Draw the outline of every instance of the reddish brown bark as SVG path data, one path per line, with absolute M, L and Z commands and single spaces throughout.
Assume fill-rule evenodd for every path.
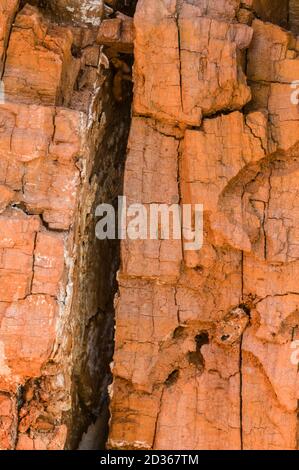
M 88 431 L 80 446 L 99 447 L 107 437 L 107 389 L 110 393 L 110 431 L 107 446 L 114 449 L 298 449 L 298 366 L 294 360 L 294 341 L 298 339 L 299 211 L 298 179 L 299 113 L 295 80 L 299 80 L 298 3 L 259 0 L 139 0 L 134 18 L 130 18 L 136 2 L 106 1 L 88 10 L 89 1 L 57 0 L 42 9 L 38 0 L 23 6 L 16 0 L 0 0 L 0 70 L 4 86 L 4 103 L 0 105 L 0 449 L 60 449 L 77 447 L 84 431 Z M 99 243 L 95 238 L 95 206 L 101 202 L 115 203 L 116 196 L 124 193 L 129 204 L 204 204 L 204 246 L 198 251 L 185 251 L 181 240 L 122 240 L 116 300 L 115 347 L 111 383 L 115 274 L 119 264 L 117 242 Z M 130 121 L 130 85 L 133 44 L 134 48 L 134 93 L 129 143 L 127 138 Z

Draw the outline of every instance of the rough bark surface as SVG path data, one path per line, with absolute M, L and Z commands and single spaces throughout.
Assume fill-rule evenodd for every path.
M 298 365 L 291 360 L 293 342 L 299 339 L 299 187 L 299 106 L 291 100 L 299 74 L 299 11 L 298 0 L 138 0 L 135 16 L 136 1 L 68 0 L 0 0 L 0 72 L 5 100 L 0 106 L 0 449 L 91 449 L 106 445 L 114 449 L 298 449 Z M 95 240 L 95 207 L 101 202 L 115 204 L 119 194 L 127 196 L 127 203 L 204 204 L 204 245 L 200 251 L 185 251 L 181 240 L 122 240 L 120 258 L 118 242 Z M 131 122 L 131 70 L 134 44 L 134 93 Z
M 202 203 L 204 207 L 204 247 L 198 252 L 183 252 L 180 241 L 122 241 L 119 293 L 116 303 L 116 339 L 111 396 L 111 422 L 109 444 L 110 448 L 180 449 L 298 449 L 298 366 L 291 361 L 291 343 L 298 338 L 298 199 L 299 107 L 291 102 L 291 83 L 299 78 L 298 41 L 295 35 L 278 25 L 288 26 L 287 2 L 212 0 L 139 0 L 135 17 L 134 115 L 129 139 L 124 188 L 128 200 L 148 203 Z M 291 26 L 295 33 L 295 2 L 291 3 Z
M 101 202 L 114 202 L 116 195 L 121 192 L 122 171 L 130 119 L 130 89 L 124 86 L 122 102 L 116 102 L 113 92 L 114 70 L 97 39 L 99 18 L 105 17 L 105 11 L 97 9 L 97 21 L 89 23 L 82 15 L 80 23 L 64 14 L 73 2 L 57 2 L 60 24 L 55 23 L 44 2 L 19 3 L 15 0 L 0 0 L 0 61 L 3 89 L 3 102 L 0 106 L 0 449 L 53 449 L 76 448 L 84 431 L 97 419 L 97 435 L 89 436 L 89 446 L 102 447 L 106 439 L 108 415 L 107 387 L 111 379 L 109 364 L 112 358 L 114 317 L 113 300 L 117 262 L 117 247 L 98 242 L 95 238 L 95 206 Z

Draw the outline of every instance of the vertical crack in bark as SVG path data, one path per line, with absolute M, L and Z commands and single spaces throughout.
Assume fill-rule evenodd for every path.
M 267 234 L 265 226 L 265 222 L 269 217 L 269 212 L 271 197 L 272 186 L 271 185 L 271 181 L 273 170 L 271 166 L 269 170 L 268 185 L 268 199 L 265 207 L 263 220 L 262 227 L 264 235 L 264 255 L 265 261 L 267 261 L 268 255 L 268 249 Z
M 242 333 L 240 340 L 240 346 L 239 363 L 240 383 L 240 449 L 243 450 L 243 358 L 242 351 L 243 335 Z
M 181 138 L 178 142 L 177 163 L 177 175 L 178 195 L 178 199 L 179 197 L 178 203 L 180 207 L 181 230 L 181 246 L 182 252 L 181 269 L 184 261 L 184 240 L 182 212 L 182 192 L 181 187 L 180 168 L 182 156 L 182 152 L 183 138 Z M 178 321 L 180 325 L 180 317 L 179 306 L 178 308 Z M 175 301 L 176 303 L 177 289 L 177 288 L 175 288 Z
M 242 451 L 243 449 L 243 353 L 242 349 L 243 341 L 243 336 L 244 332 L 243 332 L 240 338 L 239 362 L 239 366 L 240 384 L 239 383 L 240 390 L 240 399 L 239 397 L 240 403 L 240 447 Z M 241 257 L 241 297 L 242 303 L 244 300 L 244 253 L 242 250 Z
M 32 257 L 32 276 L 30 282 L 29 294 L 33 293 L 32 292 L 34 280 L 35 272 L 36 253 L 37 242 L 38 232 L 36 232 L 34 236 L 33 248 Z
M 177 309 L 177 315 L 178 327 L 180 326 L 181 322 L 180 318 L 180 314 L 179 305 L 177 301 L 177 286 L 175 286 L 174 289 L 174 299 L 175 305 Z
M 180 97 L 182 112 L 184 112 L 183 93 L 183 91 L 182 84 L 183 86 L 182 73 L 181 50 L 181 36 L 179 20 L 179 0 L 176 0 L 176 6 L 175 19 L 177 28 L 178 42 L 178 49 L 179 69 L 179 77 L 180 93 Z
M 159 402 L 159 405 L 156 417 L 154 432 L 152 450 L 156 449 L 155 448 L 155 446 L 157 434 L 159 421 L 160 416 L 162 407 L 163 399 L 165 389 L 165 385 L 164 383 Z

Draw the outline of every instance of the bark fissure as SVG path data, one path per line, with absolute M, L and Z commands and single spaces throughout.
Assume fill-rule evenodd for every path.
M 298 365 L 294 363 L 298 333 L 298 209 L 298 156 L 299 114 L 290 85 L 298 79 L 297 11 L 294 2 L 262 1 L 215 0 L 206 3 L 193 0 L 152 0 L 95 2 L 91 0 L 20 1 L 20 9 L 0 6 L 1 31 L 0 50 L 5 98 L 0 110 L 0 243 L 0 448 L 15 449 L 177 449 L 298 449 Z M 123 194 L 129 204 L 180 206 L 181 239 L 163 238 L 160 220 L 157 239 L 97 240 L 95 209 L 101 203 L 111 204 L 118 218 L 118 199 Z M 187 235 L 196 229 L 203 231 L 203 243 L 186 250 Z M 203 226 L 198 228 L 195 207 L 203 204 Z M 190 227 L 181 212 L 190 205 Z

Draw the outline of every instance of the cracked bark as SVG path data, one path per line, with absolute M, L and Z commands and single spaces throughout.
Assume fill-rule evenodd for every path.
M 167 260 L 160 242 L 158 250 L 142 245 L 126 244 L 122 250 L 123 262 L 120 273 L 122 284 L 118 301 L 116 325 L 116 342 L 110 444 L 111 448 L 138 448 L 142 445 L 156 449 L 212 449 L 295 448 L 294 431 L 297 418 L 294 404 L 296 375 L 287 358 L 287 350 L 293 337 L 293 328 L 298 319 L 295 306 L 296 300 L 289 296 L 280 298 L 283 281 L 289 284 L 288 292 L 295 291 L 291 286 L 291 268 L 285 258 L 277 268 L 278 256 L 285 256 L 275 238 L 272 224 L 273 214 L 281 210 L 285 184 L 279 189 L 279 178 L 296 171 L 297 139 L 286 140 L 284 105 L 287 101 L 287 89 L 280 88 L 295 79 L 286 67 L 298 54 L 293 38 L 278 27 L 255 21 L 252 30 L 243 24 L 250 24 L 258 7 L 249 2 L 245 6 L 250 15 L 238 12 L 239 2 L 217 2 L 204 8 L 197 2 L 180 2 L 179 18 L 177 2 L 163 3 L 164 11 L 144 0 L 139 0 L 135 21 L 135 81 L 133 119 L 140 126 L 156 127 L 155 142 L 161 142 L 160 133 L 170 142 L 172 133 L 179 126 L 183 133 L 178 154 L 173 150 L 173 166 L 179 158 L 177 188 L 180 204 L 204 202 L 205 208 L 205 243 L 200 253 L 176 253 L 176 264 L 161 274 L 161 267 Z M 139 160 L 139 153 L 152 155 L 151 143 L 142 139 L 132 125 L 125 176 L 125 195 L 151 203 L 151 192 L 146 183 L 134 192 L 134 182 L 148 173 L 147 159 Z M 186 356 L 194 354 L 192 339 L 201 329 L 207 329 L 212 343 L 203 347 L 202 354 L 206 364 L 203 373 L 192 383 L 190 365 L 185 364 Z M 239 308 L 250 309 L 250 317 L 245 324 L 240 315 L 240 336 L 231 343 L 221 344 L 220 330 L 231 328 L 229 314 Z M 162 158 L 157 180 L 152 176 L 151 187 L 157 188 L 154 201 L 168 203 L 168 193 L 160 183 L 166 172 Z M 279 73 L 272 66 L 271 57 L 256 60 L 262 47 L 273 48 L 276 42 L 281 42 Z M 143 316 L 145 310 L 155 317 L 156 333 L 161 318 L 165 319 L 158 336 L 147 337 L 141 333 L 146 326 Z M 179 379 L 170 387 L 164 389 L 161 401 L 154 392 L 150 398 L 147 390 L 153 390 L 175 370 L 180 370 Z M 251 100 L 242 77 L 239 61 L 234 62 L 232 43 L 236 49 L 247 50 L 243 62 L 252 93 Z M 287 247 L 291 246 L 294 233 L 285 208 L 282 223 L 287 231 Z M 166 292 L 170 285 L 174 290 L 175 319 L 168 299 L 164 310 L 160 298 L 168 298 Z M 273 424 L 275 413 L 289 424 L 289 436 L 286 425 L 277 430 Z M 177 348 L 175 354 L 168 343 L 168 336 L 179 327 L 183 330 L 174 335 Z M 284 321 L 272 323 L 276 309 L 282 309 Z M 288 105 L 294 126 L 298 126 L 298 113 Z M 216 54 L 224 49 L 230 58 L 229 68 L 223 67 L 224 54 Z M 137 268 L 150 253 L 151 271 L 145 267 Z M 125 379 L 131 386 L 118 394 L 119 382 Z M 180 58 L 173 53 L 170 37 L 174 45 L 178 37 Z M 288 370 L 289 380 L 285 389 L 279 377 L 279 370 L 283 377 Z M 232 91 L 230 96 L 225 80 L 231 70 Z M 207 60 L 200 71 L 197 64 L 205 53 Z M 280 350 L 283 357 L 278 366 L 272 365 Z M 129 409 L 120 406 L 131 394 Z M 226 28 L 227 33 L 215 35 L 214 29 Z M 271 349 L 272 357 L 266 356 L 265 342 Z M 168 361 L 164 360 L 161 344 L 165 345 Z M 167 68 L 167 79 L 163 80 L 160 71 Z M 273 23 L 284 21 L 273 14 Z M 257 83 L 266 90 L 264 94 L 256 88 Z M 223 390 L 221 397 L 213 398 L 219 389 Z M 139 297 L 137 287 L 142 285 L 143 294 Z M 242 23 L 234 27 L 235 15 Z M 191 111 L 203 107 L 195 117 Z M 210 85 L 210 90 L 201 83 L 206 80 Z M 230 365 L 226 363 L 226 354 L 230 354 Z M 162 124 L 173 131 L 159 129 Z M 223 334 L 223 342 L 228 341 L 228 334 Z M 159 38 L 152 46 L 151 37 Z M 286 257 L 294 252 L 287 248 Z M 172 96 L 170 109 L 167 99 Z M 267 292 L 268 281 L 273 285 Z M 139 401 L 146 397 L 143 407 Z M 158 143 L 155 152 L 161 151 Z M 221 364 L 216 361 L 219 353 Z M 155 410 L 154 417 L 149 410 Z
M 122 104 L 116 104 L 113 94 L 113 69 L 101 66 L 103 49 L 96 41 L 97 29 L 55 25 L 35 7 L 39 1 L 33 6 L 21 5 L 11 30 L 7 27 L 4 76 L 5 88 L 5 103 L 1 105 L 1 138 L 0 166 L 6 170 L 0 173 L 0 225 L 1 253 L 0 274 L 1 278 L 0 307 L 0 390 L 1 414 L 0 449 L 53 449 L 76 448 L 89 425 L 97 420 L 96 431 L 89 432 L 82 447 L 99 448 L 105 445 L 109 415 L 107 392 L 111 377 L 109 366 L 113 351 L 115 277 L 119 260 L 117 243 L 106 246 L 96 241 L 94 235 L 95 222 L 93 216 L 96 205 L 105 199 L 115 205 L 116 194 L 121 193 L 123 166 L 130 118 L 131 84 L 124 84 Z M 19 60 L 17 73 L 15 58 L 18 47 L 23 47 L 27 40 L 26 60 Z M 19 402 L 17 417 L 7 411 Z M 34 68 L 39 53 L 43 56 L 39 69 Z M 14 15 L 3 17 L 9 26 Z M 25 88 L 19 85 L 23 78 L 30 87 Z M 76 85 L 82 75 L 86 76 L 83 84 Z M 11 320 L 13 316 L 16 322 L 12 332 Z M 18 39 L 19 35 L 25 35 L 23 42 Z M 22 28 L 23 21 L 30 27 Z
M 65 15 L 65 6 L 75 5 L 75 11 L 64 17 L 64 25 L 53 24 L 53 12 L 46 3 L 32 0 L 17 16 L 11 30 L 13 10 L 5 18 L 5 68 L 3 74 L 8 100 L 1 108 L 0 183 L 0 247 L 0 358 L 1 448 L 36 449 L 76 448 L 85 430 L 89 429 L 79 448 L 94 448 L 106 441 L 109 389 L 111 416 L 109 447 L 119 449 L 296 449 L 298 445 L 298 397 L 296 391 L 297 369 L 290 362 L 290 344 L 298 338 L 298 216 L 298 108 L 290 103 L 290 83 L 297 79 L 298 41 L 278 23 L 296 32 L 296 12 L 291 1 L 290 26 L 286 23 L 284 3 L 273 11 L 260 1 L 221 0 L 210 2 L 179 0 L 139 0 L 135 17 L 135 51 L 133 116 L 125 165 L 124 156 L 130 119 L 131 87 L 125 82 L 133 60 L 122 54 L 133 47 L 123 34 L 126 20 L 108 22 L 112 11 L 99 8 L 94 17 L 79 16 L 79 2 L 72 0 L 54 2 Z M 98 202 L 115 202 L 121 192 L 132 202 L 167 204 L 204 204 L 204 247 L 199 251 L 183 252 L 183 240 L 123 241 L 120 255 L 118 243 L 97 243 L 94 239 L 94 208 Z M 113 386 L 109 364 L 112 358 L 114 321 L 113 296 L 117 289 Z M 99 44 L 98 20 L 106 16 L 106 47 Z M 126 8 L 118 1 L 121 11 L 133 14 L 136 1 Z M 16 343 L 24 345 L 31 355 L 21 357 Z M 121 26 L 116 43 L 110 40 L 116 24 Z M 18 327 L 15 344 L 12 340 L 12 318 Z M 203 332 L 210 338 L 199 347 L 198 339 Z M 121 260 L 117 286 L 115 276 Z M 35 61 L 42 50 L 43 61 Z

